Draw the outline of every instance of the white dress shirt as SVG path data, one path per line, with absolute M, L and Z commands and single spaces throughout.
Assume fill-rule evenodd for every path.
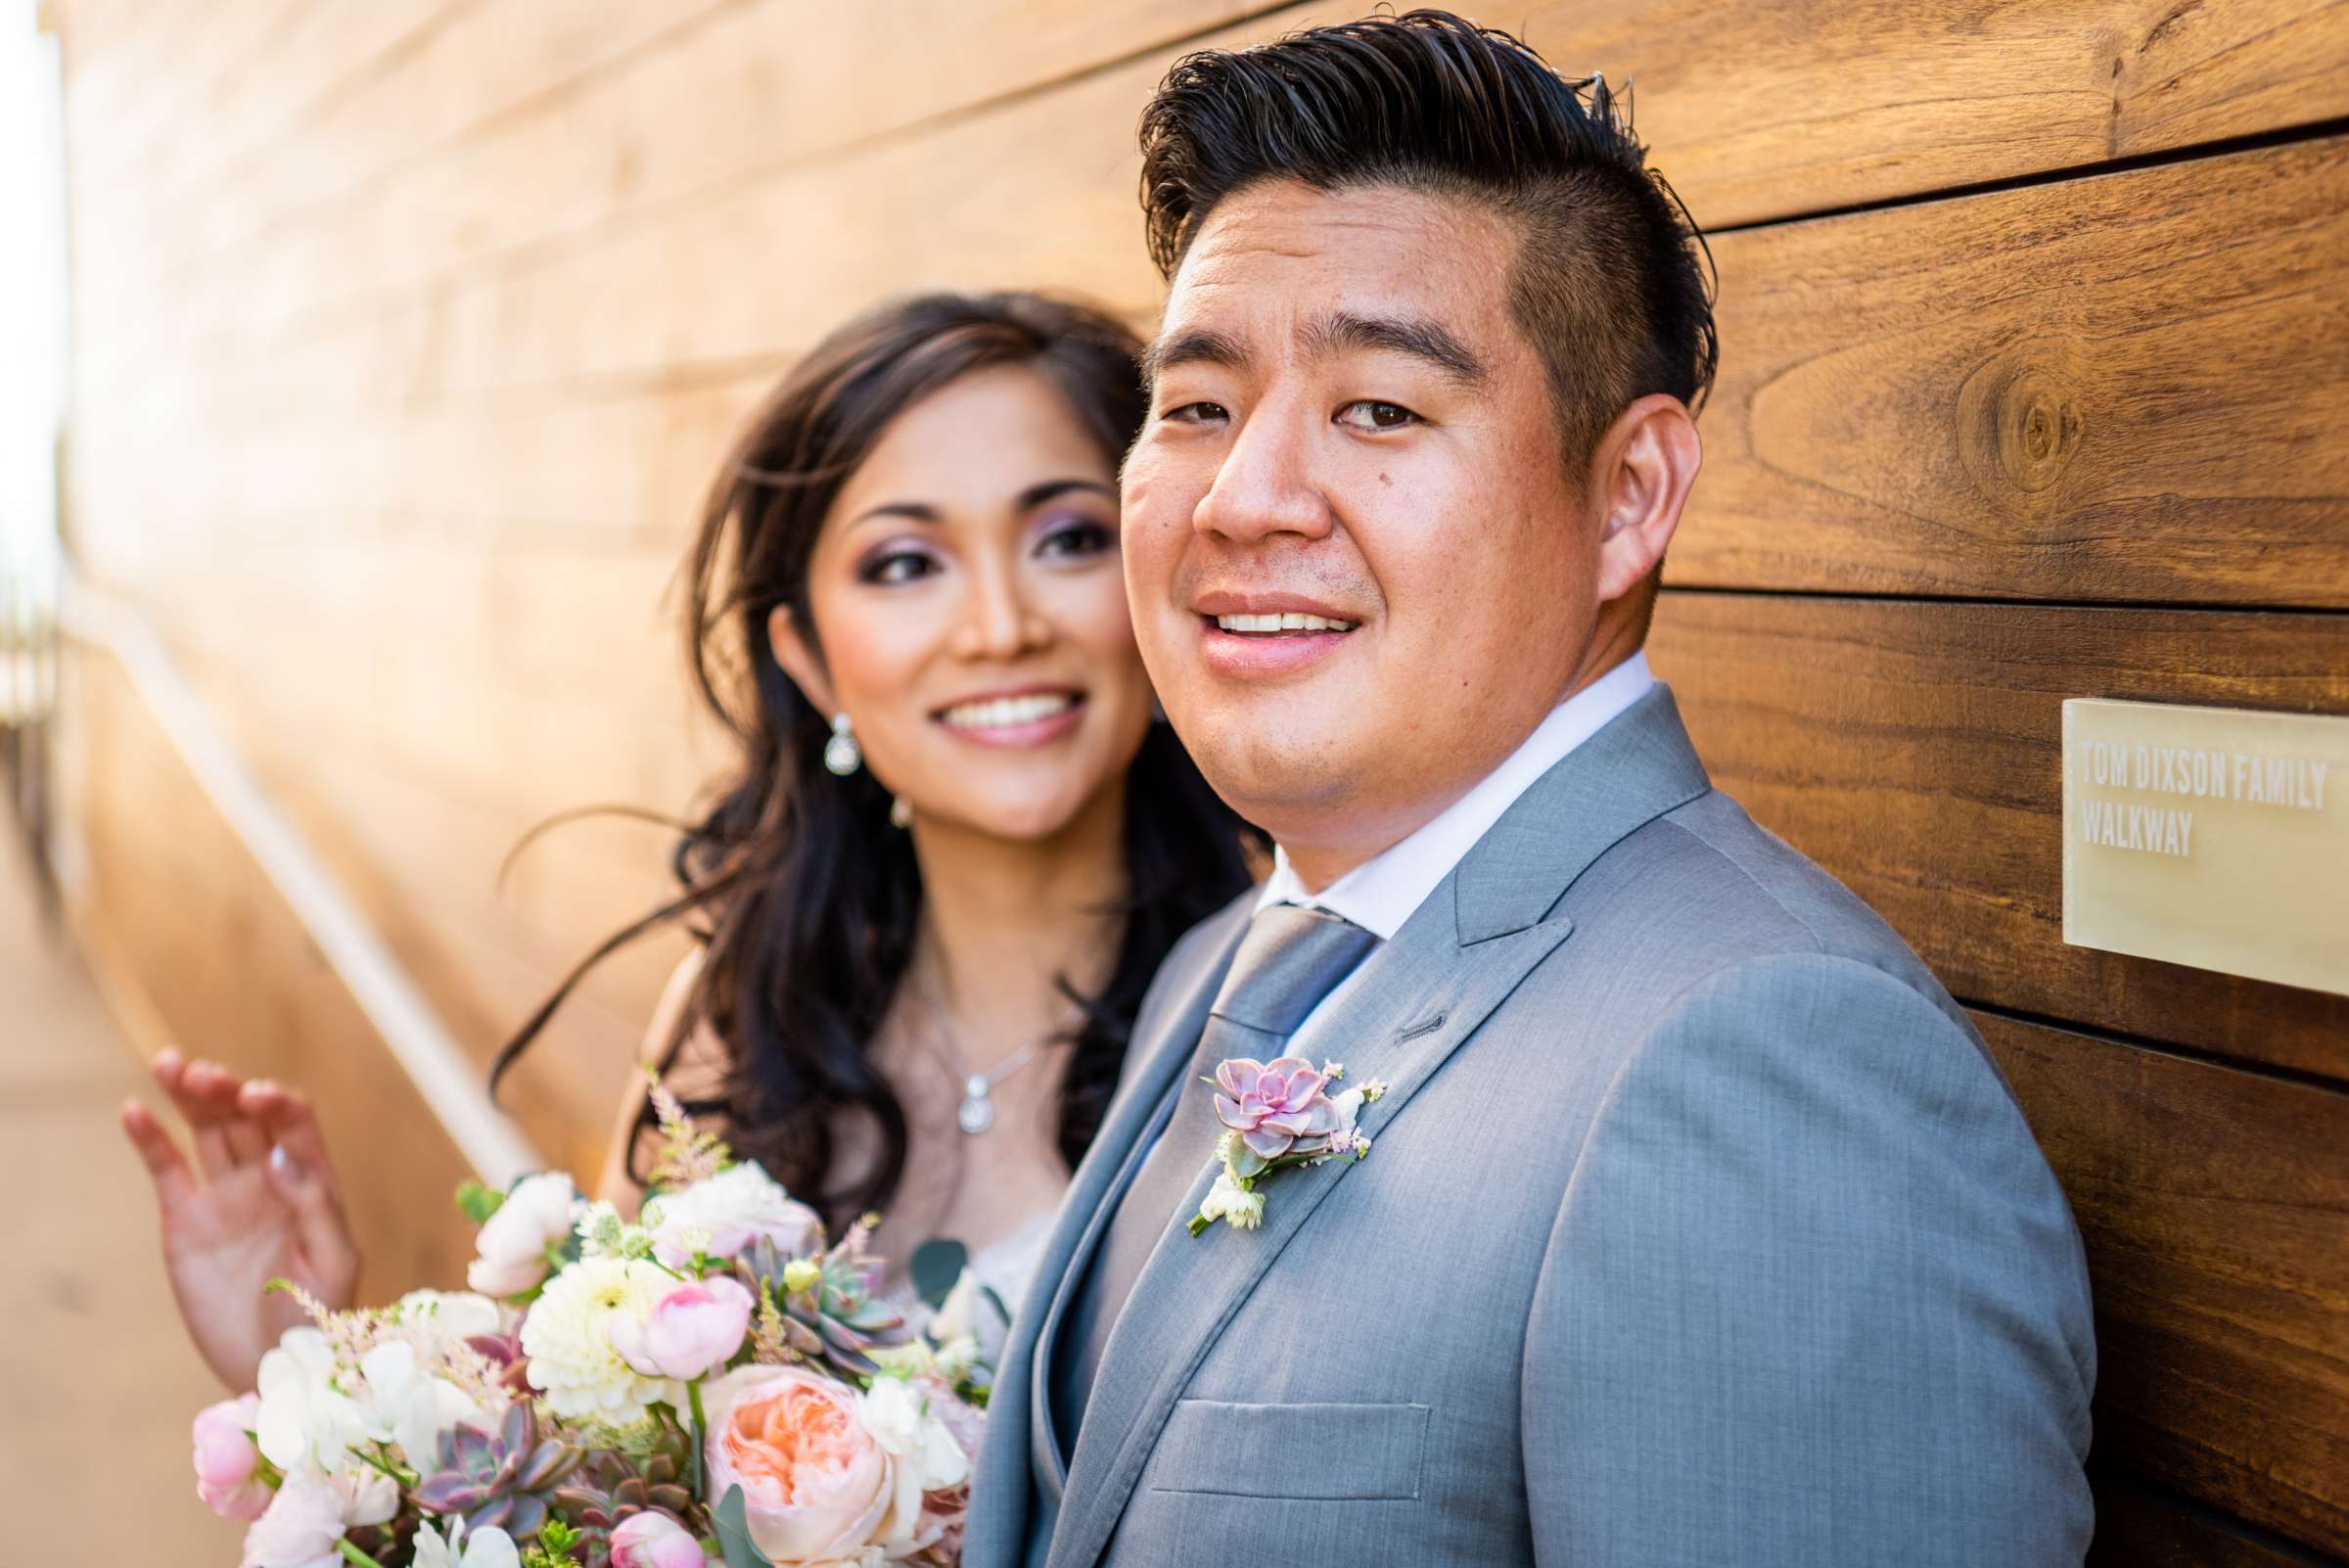
M 1316 894 L 1307 892 L 1283 852 L 1276 851 L 1274 867 L 1259 895 L 1258 910 L 1279 901 L 1325 909 L 1389 940 L 1517 800 L 1524 791 L 1591 735 L 1628 709 L 1656 684 L 1643 652 L 1638 652 L 1558 705 L 1515 751 L 1450 807 L 1409 835 Z M 1303 1038 L 1320 1017 L 1352 987 L 1356 976 L 1350 974 L 1309 1014 L 1292 1038 Z

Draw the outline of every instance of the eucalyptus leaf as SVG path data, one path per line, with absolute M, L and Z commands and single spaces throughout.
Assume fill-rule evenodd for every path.
M 914 1250 L 909 1260 L 909 1272 L 920 1298 L 933 1310 L 940 1308 L 960 1278 L 968 1263 L 968 1248 L 961 1242 L 947 1237 L 925 1242 Z
M 714 1511 L 714 1518 L 726 1568 L 775 1568 L 752 1539 L 747 1528 L 747 1506 L 742 1487 L 738 1484 L 730 1487 Z

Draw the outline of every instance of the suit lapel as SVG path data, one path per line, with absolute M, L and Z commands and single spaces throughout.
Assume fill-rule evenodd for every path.
M 1364 969 L 1357 985 L 1299 1040 L 1304 1051 L 1343 1061 L 1352 1082 L 1386 1079 L 1389 1092 L 1361 1113 L 1359 1126 L 1374 1144 L 1420 1089 L 1537 964 L 1570 937 L 1574 923 L 1554 910 L 1570 885 L 1615 842 L 1710 788 L 1667 691 L 1659 686 L 1595 734 L 1531 787 Z M 1102 1554 L 1171 1413 L 1208 1351 L 1231 1324 L 1282 1250 L 1340 1180 L 1376 1179 L 1377 1156 L 1287 1171 L 1267 1182 L 1265 1223 L 1253 1233 L 1219 1224 L 1194 1240 L 1183 1228 L 1215 1177 L 1213 1150 L 1200 1149 L 1198 1176 L 1140 1274 L 1106 1345 L 1066 1484 L 1046 1568 L 1090 1568 Z M 1240 932 L 1234 928 L 1210 983 L 1180 1019 L 1181 1051 L 1162 1045 L 1152 1060 L 1151 1118 L 1197 1034 Z M 1122 1187 L 1100 1194 L 1077 1258 L 1063 1275 L 1036 1356 L 1040 1369 L 1071 1288 Z M 1129 1181 L 1137 1160 L 1122 1143 L 1118 1180 Z M 1033 1400 L 1048 1421 L 1047 1392 L 1039 1379 Z M 1047 1474 L 1060 1481 L 1057 1447 Z M 1121 1118 L 1129 1138 L 1142 1130 Z
M 1175 1404 L 1210 1346 L 1226 1329 L 1266 1270 L 1336 1183 L 1349 1178 L 1359 1163 L 1347 1159 L 1282 1173 L 1267 1182 L 1265 1223 L 1252 1233 L 1219 1225 L 1194 1240 L 1183 1227 L 1215 1177 L 1213 1150 L 1202 1147 L 1196 1180 L 1144 1268 L 1106 1347 L 1066 1483 L 1063 1508 L 1048 1560 L 1049 1568 L 1093 1564 L 1104 1547 Z M 1541 923 L 1464 950 L 1456 941 L 1450 899 L 1434 899 L 1371 960 L 1355 990 L 1310 1031 L 1305 1046 L 1344 1061 L 1351 1082 L 1383 1077 L 1389 1093 L 1362 1110 L 1359 1128 L 1375 1142 L 1420 1087 L 1534 965 L 1571 933 L 1570 920 Z M 1362 1165 L 1376 1169 L 1376 1149 Z
M 1177 1077 L 1200 1041 L 1214 1000 L 1247 929 L 1255 901 L 1242 899 L 1221 938 L 1203 945 L 1207 957 L 1165 1012 L 1165 1020 L 1123 1084 L 1093 1148 L 1102 1158 L 1085 1160 L 1066 1200 L 1055 1247 L 1073 1226 L 1077 1231 L 1064 1261 L 1058 1261 L 1051 1296 L 1035 1337 L 1027 1379 L 1031 1457 L 1046 1493 L 1057 1498 L 1065 1474 L 1061 1447 L 1054 1427 L 1050 1387 L 1057 1338 L 1100 1241 L 1151 1145 Z

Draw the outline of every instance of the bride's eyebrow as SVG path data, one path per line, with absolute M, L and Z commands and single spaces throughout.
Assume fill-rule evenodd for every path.
M 943 518 L 938 509 L 926 503 L 910 501 L 891 501 L 877 504 L 864 510 L 852 519 L 847 526 L 852 528 L 872 520 L 886 518 L 898 518 L 934 527 L 943 524 Z
M 1075 492 L 1090 492 L 1114 502 L 1119 499 L 1119 491 L 1109 484 L 1089 479 L 1068 478 L 1043 482 L 1024 489 L 1016 499 L 1016 510 L 1023 512 L 1031 511 L 1064 495 Z

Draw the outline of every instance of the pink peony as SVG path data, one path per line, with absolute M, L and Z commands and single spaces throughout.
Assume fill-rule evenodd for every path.
M 611 1568 L 705 1568 L 707 1559 L 698 1541 L 665 1512 L 644 1512 L 631 1515 L 611 1532 Z
M 1301 1057 L 1281 1057 L 1266 1065 L 1247 1058 L 1227 1058 L 1217 1068 L 1214 1106 L 1220 1122 L 1236 1133 L 1254 1154 L 1267 1161 L 1289 1154 L 1299 1141 L 1325 1137 L 1340 1130 L 1346 1121 L 1338 1108 L 1323 1092 L 1330 1079 Z M 1319 1152 L 1313 1148 L 1297 1152 Z
M 729 1373 L 707 1386 L 709 1497 L 720 1502 L 735 1485 L 743 1489 L 748 1532 L 757 1545 L 778 1565 L 852 1562 L 861 1548 L 890 1535 L 896 1479 L 893 1459 L 864 1427 L 857 1413 L 855 1390 L 790 1365 L 750 1365 Z
M 689 1381 L 706 1376 L 731 1359 L 743 1343 L 755 1304 L 750 1292 L 734 1279 L 719 1277 L 681 1285 L 664 1296 L 643 1322 L 615 1314 L 607 1329 L 614 1348 L 641 1375 Z
M 256 1476 L 259 1455 L 251 1435 L 257 1421 L 259 1399 L 254 1393 L 213 1405 L 199 1413 L 192 1424 L 193 1459 L 199 1498 L 219 1517 L 245 1522 L 256 1521 L 267 1508 L 274 1492 Z

